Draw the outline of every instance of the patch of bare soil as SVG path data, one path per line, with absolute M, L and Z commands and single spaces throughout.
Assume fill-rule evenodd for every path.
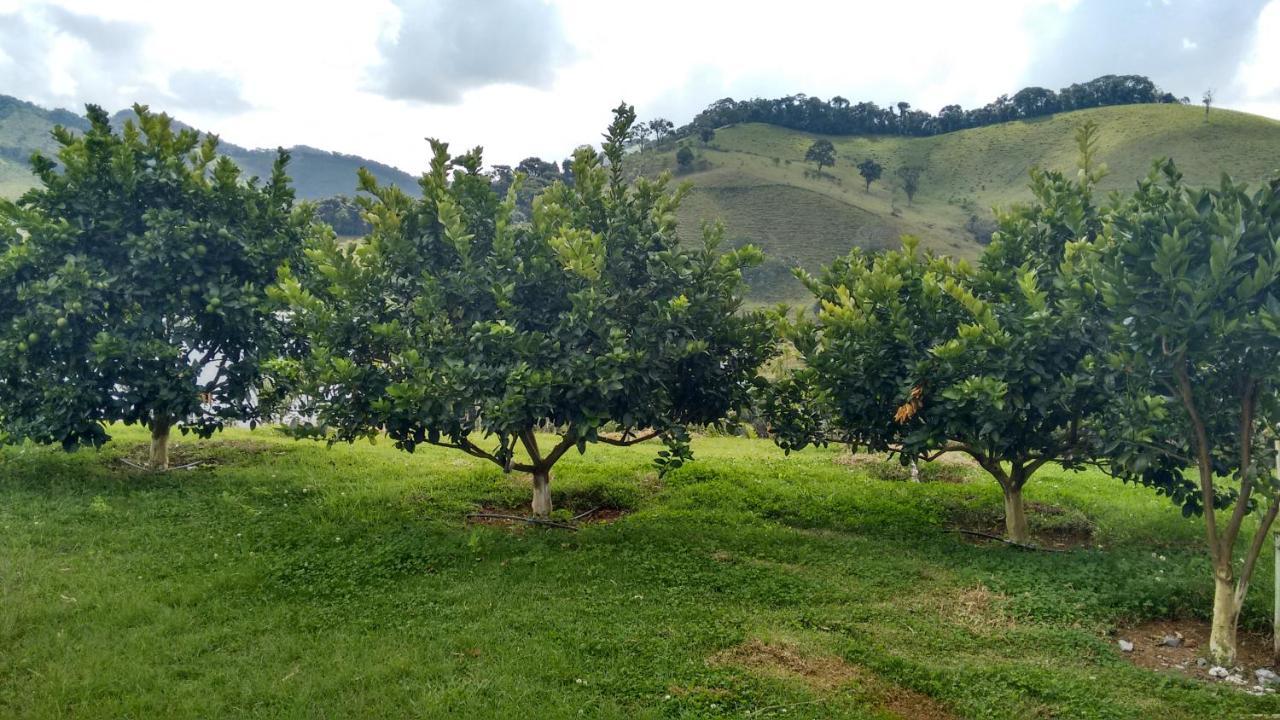
M 1228 682 L 1210 675 L 1213 664 L 1207 660 L 1210 631 L 1209 623 L 1202 620 L 1154 620 L 1136 626 L 1118 629 L 1113 636 L 1116 643 L 1122 640 L 1133 643 L 1132 652 L 1121 653 L 1136 666 L 1158 671 L 1174 672 L 1194 678 L 1216 682 Z M 1244 680 L 1243 684 L 1237 683 L 1243 690 L 1254 690 L 1258 683 L 1254 671 L 1261 668 L 1275 670 L 1271 636 L 1242 632 L 1238 635 L 1237 666 L 1227 669 Z
M 757 639 L 751 639 L 744 643 L 716 654 L 707 660 L 711 665 L 740 667 L 757 674 L 769 677 L 799 680 L 815 691 L 828 692 L 855 684 L 876 698 L 882 710 L 901 720 L 953 720 L 957 717 L 928 695 L 889 683 L 863 668 L 834 656 L 808 654 L 791 645 L 783 643 L 767 643 Z

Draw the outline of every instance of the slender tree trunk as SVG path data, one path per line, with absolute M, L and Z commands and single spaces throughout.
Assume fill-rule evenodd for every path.
M 1273 533 L 1275 570 L 1274 577 L 1274 587 L 1273 602 L 1274 606 L 1273 625 L 1273 660 L 1276 664 L 1280 664 L 1280 533 Z M 1280 458 L 1280 440 L 1277 444 L 1278 458 Z
M 1005 522 L 1007 539 L 1015 542 L 1026 543 L 1030 542 L 1030 536 L 1022 494 L 1022 487 L 1011 482 L 1003 486 L 1004 496 Z
M 552 504 L 549 486 L 550 482 L 550 470 L 536 470 L 533 474 L 533 488 L 532 511 L 534 517 L 545 518 L 549 516 L 552 510 Z
M 917 483 L 921 482 L 919 465 L 917 461 L 913 459 L 910 466 L 910 475 L 913 482 Z
M 167 420 L 153 420 L 151 432 L 151 440 L 149 462 L 149 469 L 160 471 L 169 470 L 169 441 L 171 425 Z
M 1237 645 L 1237 626 L 1238 614 L 1235 602 L 1235 586 L 1231 579 L 1229 569 L 1225 574 L 1215 570 L 1215 591 L 1210 640 L 1209 645 L 1210 655 L 1214 663 L 1228 668 L 1235 664 Z

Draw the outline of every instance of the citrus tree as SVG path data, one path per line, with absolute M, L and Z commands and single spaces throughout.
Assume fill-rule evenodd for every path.
M 584 147 L 574 154 L 571 186 L 558 181 L 535 200 L 530 223 L 512 222 L 518 182 L 502 200 L 491 191 L 478 149 L 455 157 L 437 140 L 420 201 L 361 175 L 362 201 L 373 232 L 360 243 L 349 247 L 329 240 L 313 251 L 313 273 L 289 278 L 280 287 L 310 345 L 297 366 L 315 422 L 311 431 L 334 442 L 386 434 L 404 451 L 426 443 L 452 448 L 532 477 L 534 515 L 551 513 L 551 469 L 566 452 L 596 443 L 630 445 L 657 437 L 667 443 L 658 460 L 666 468 L 688 457 L 687 426 L 716 422 L 748 401 L 760 364 L 774 348 L 772 322 L 763 314 L 741 312 L 742 270 L 761 261 L 761 254 L 750 246 L 722 253 L 718 229 L 705 228 L 701 243 L 687 248 L 678 239 L 674 214 L 685 189 L 669 192 L 667 178 L 626 183 L 623 173 L 624 146 L 636 117 L 632 108 L 622 105 L 607 132 L 603 155 Z
M 902 250 L 868 254 L 856 249 L 816 277 L 797 272 L 819 303 L 814 318 L 798 323 L 790 334 L 804 358 L 804 367 L 766 394 L 765 409 L 780 443 L 788 450 L 832 440 L 898 454 L 905 463 L 954 451 L 968 455 L 1000 484 L 1004 499 L 1006 537 L 1019 543 L 1030 540 L 1022 493 L 1027 481 L 1049 461 L 1075 465 L 1088 457 L 1089 421 L 1105 400 L 1090 359 L 1091 339 L 1102 327 L 1096 311 L 1070 290 L 1065 252 L 1071 240 L 1095 236 L 1100 222 L 1091 189 L 1103 170 L 1092 166 L 1095 127 L 1080 133 L 1083 163 L 1077 180 L 1056 172 L 1033 171 L 1031 187 L 1036 201 L 999 214 L 999 228 L 976 268 L 919 251 L 917 240 L 906 238 Z
M 0 201 L 0 418 L 10 436 L 73 447 L 106 443 L 108 422 L 139 423 L 152 430 L 151 468 L 168 468 L 168 437 L 173 426 L 206 438 L 230 420 L 256 421 L 263 411 L 255 391 L 262 379 L 261 360 L 277 355 L 281 329 L 265 295 L 281 265 L 299 259 L 309 224 L 307 214 L 293 207 L 294 195 L 284 171 L 289 156 L 280 152 L 270 179 L 245 181 L 234 162 L 217 154 L 217 138 L 174 129 L 169 118 L 136 105 L 137 120 L 115 132 L 102 108 L 88 106 L 89 130 L 81 136 L 56 128 L 57 158 L 34 155 L 32 165 L 40 184 L 16 202 Z
M 1215 662 L 1230 665 L 1235 661 L 1237 621 L 1263 544 L 1277 514 L 1274 442 L 1280 413 L 1276 395 L 1280 382 L 1280 177 L 1253 191 L 1224 177 L 1218 188 L 1187 188 L 1173 162 L 1163 161 L 1115 211 L 1106 233 L 1085 247 L 1085 275 L 1110 313 L 1111 331 L 1105 348 L 1120 402 L 1108 436 L 1108 469 L 1122 478 L 1156 488 L 1182 506 L 1185 515 L 1202 514 L 1215 586 L 1210 647 Z M 1259 519 L 1248 533 L 1245 518 L 1255 512 Z

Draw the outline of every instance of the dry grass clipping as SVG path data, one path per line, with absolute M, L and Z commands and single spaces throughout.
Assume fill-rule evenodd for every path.
M 742 644 L 713 655 L 708 661 L 710 665 L 740 667 L 758 675 L 774 678 L 800 681 L 814 691 L 829 692 L 855 684 L 879 703 L 880 709 L 901 720 L 955 720 L 956 716 L 928 695 L 883 681 L 873 673 L 835 656 L 808 654 L 788 643 L 767 643 L 758 639 L 750 639 Z

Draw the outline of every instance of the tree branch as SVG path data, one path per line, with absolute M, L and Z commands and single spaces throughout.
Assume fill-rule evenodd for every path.
M 531 429 L 520 432 L 519 436 L 522 442 L 530 456 L 534 466 L 542 466 L 542 458 L 538 446 L 536 437 Z
M 1240 574 L 1237 580 L 1234 602 L 1237 615 L 1242 607 L 1252 574 L 1269 530 L 1280 510 L 1280 499 L 1273 499 L 1268 509 L 1261 520 L 1251 542 Z
M 606 437 L 602 435 L 598 436 L 599 442 L 610 445 L 625 447 L 637 444 L 657 437 L 660 433 L 655 430 L 644 435 L 638 436 L 628 439 L 627 436 L 632 431 L 628 430 L 623 434 L 622 438 L 616 439 Z
M 1177 379 L 1179 395 L 1191 421 L 1196 445 L 1197 464 L 1199 472 L 1206 531 L 1211 557 L 1216 569 L 1223 564 L 1223 551 L 1217 529 L 1214 502 L 1216 496 L 1213 475 L 1213 469 L 1206 429 L 1197 409 L 1190 380 L 1186 368 L 1185 351 L 1180 351 L 1173 364 L 1174 374 Z M 1229 550 L 1224 562 L 1229 566 L 1231 562 Z
M 1239 494 L 1229 522 L 1225 530 L 1222 543 L 1229 558 L 1233 550 L 1244 518 L 1248 511 L 1248 503 L 1254 487 L 1254 477 L 1251 471 L 1252 457 L 1252 443 L 1254 432 L 1254 404 L 1256 397 L 1256 384 L 1251 380 L 1246 380 L 1244 389 L 1241 394 L 1240 443 L 1240 461 L 1241 485 Z
M 931 462 L 945 454 L 951 452 L 960 452 L 968 454 L 976 459 L 977 455 L 976 451 L 966 444 L 958 442 L 951 442 L 946 444 L 934 452 L 922 456 L 921 459 L 927 462 Z M 904 450 L 901 445 L 897 446 L 889 445 L 888 449 L 891 454 L 903 454 Z
M 1052 453 L 1033 458 L 1025 468 L 1023 479 L 1024 484 L 1034 473 L 1050 461 L 1056 456 L 1062 453 Z
M 547 456 L 546 461 L 548 467 L 553 466 L 568 449 L 576 445 L 576 441 L 571 434 L 566 434 Z
M 1173 446 L 1133 439 L 1124 440 L 1133 445 L 1150 449 L 1163 454 L 1180 461 L 1187 465 L 1195 464 L 1196 460 L 1176 450 Z
M 428 444 L 446 448 L 459 450 L 472 456 L 492 462 L 500 467 L 507 467 L 496 456 L 480 448 L 466 438 L 462 443 L 457 443 L 428 440 L 424 441 Z M 535 472 L 536 468 L 529 465 L 515 463 L 511 465 L 511 469 L 521 472 Z
M 1005 472 L 999 460 L 987 456 L 968 446 L 965 451 L 986 471 L 999 483 L 1002 488 L 1008 490 L 1010 479 L 1008 473 Z

